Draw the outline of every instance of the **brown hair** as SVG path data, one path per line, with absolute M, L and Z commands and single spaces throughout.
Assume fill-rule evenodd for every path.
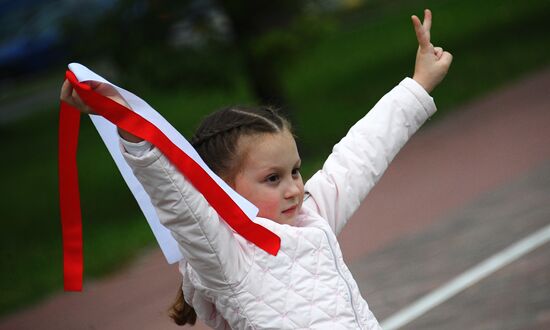
M 265 106 L 256 107 L 234 106 L 221 109 L 205 117 L 199 126 L 190 142 L 210 169 L 226 181 L 235 175 L 240 165 L 240 156 L 237 149 L 239 137 L 263 133 L 278 133 L 286 130 L 291 131 L 290 123 L 273 108 Z M 170 310 L 169 315 L 177 325 L 195 324 L 197 316 L 192 306 L 185 301 L 180 284 L 176 299 Z

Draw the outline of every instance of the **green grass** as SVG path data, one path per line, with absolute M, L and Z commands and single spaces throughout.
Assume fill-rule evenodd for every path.
M 405 76 L 412 74 L 416 44 L 409 17 L 413 13 L 420 14 L 423 7 L 430 7 L 434 10 L 433 41 L 454 53 L 454 61 L 448 77 L 433 93 L 439 110 L 435 118 L 443 116 L 457 106 L 480 96 L 549 64 L 550 45 L 547 41 L 545 19 L 550 7 L 548 1 L 479 1 L 467 0 L 413 1 L 395 0 L 390 2 L 372 0 L 355 13 L 342 13 L 340 26 L 331 33 L 322 37 L 316 45 L 302 52 L 299 59 L 285 70 L 284 79 L 295 114 L 295 126 L 299 135 L 306 178 L 319 167 L 333 145 L 357 119 L 364 115 L 381 96 Z M 4 143 L 4 161 L 0 163 L 3 182 L 1 205 L 4 238 L 0 241 L 1 260 L 0 265 L 0 315 L 22 308 L 62 288 L 62 254 L 57 192 L 57 105 L 43 105 L 48 109 L 16 123 L 0 126 L 0 137 Z M 155 245 L 154 238 L 106 150 L 89 121 L 83 120 L 80 140 L 79 165 L 84 225 L 85 281 L 104 275 L 124 265 L 143 248 Z M 242 80 L 235 90 L 182 91 L 148 92 L 140 95 L 167 118 L 187 136 L 203 115 L 223 105 L 252 102 L 251 94 Z M 20 90 L 8 95 L 23 95 Z

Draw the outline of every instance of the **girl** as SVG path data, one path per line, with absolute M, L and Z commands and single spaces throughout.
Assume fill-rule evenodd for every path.
M 215 329 L 291 329 L 304 328 L 327 329 L 378 329 L 379 325 L 359 291 L 358 287 L 344 262 L 336 237 L 399 150 L 409 138 L 436 109 L 429 92 L 445 77 L 453 56 L 430 43 L 431 12 L 426 10 L 423 24 L 416 16 L 411 16 L 419 44 L 413 79 L 407 78 L 383 97 L 367 115 L 352 127 L 348 133 L 335 147 L 323 167 L 304 185 L 299 171 L 301 162 L 289 122 L 270 108 L 229 107 L 214 113 L 204 120 L 191 142 L 208 166 L 233 188 L 260 209 L 255 221 L 281 237 L 281 247 L 277 256 L 272 256 L 235 233 L 217 214 L 204 198 L 173 166 L 159 150 L 129 133 L 120 130 L 122 148 L 125 158 L 148 193 L 163 224 L 170 229 L 179 244 L 185 259 L 179 266 L 184 282 L 172 311 L 172 318 L 179 324 L 194 323 L 197 316 Z M 66 81 L 62 88 L 61 99 L 78 107 L 85 113 L 91 112 Z

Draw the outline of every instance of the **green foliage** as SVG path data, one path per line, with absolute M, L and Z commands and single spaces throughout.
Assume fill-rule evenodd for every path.
M 137 91 L 157 90 L 161 88 L 173 91 L 184 88 L 198 90 L 206 88 L 225 88 L 232 89 L 236 88 L 237 78 L 240 74 L 240 66 L 234 50 L 219 44 L 202 50 L 165 48 L 158 50 L 147 48 L 138 49 L 135 53 L 134 58 L 125 63 L 120 75 L 122 84 Z
M 304 15 L 296 19 L 291 23 L 286 26 L 280 27 L 276 27 L 257 37 L 251 43 L 251 52 L 257 57 L 266 59 L 278 70 L 282 70 L 288 65 L 292 63 L 306 49 L 315 45 L 315 43 L 322 39 L 322 36 L 332 32 L 334 29 L 334 22 L 330 18 L 317 15 Z

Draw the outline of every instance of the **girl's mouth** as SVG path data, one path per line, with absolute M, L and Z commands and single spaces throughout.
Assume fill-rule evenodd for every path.
M 283 214 L 287 215 L 291 215 L 296 212 L 297 208 L 297 205 L 293 206 L 289 208 L 282 211 Z

